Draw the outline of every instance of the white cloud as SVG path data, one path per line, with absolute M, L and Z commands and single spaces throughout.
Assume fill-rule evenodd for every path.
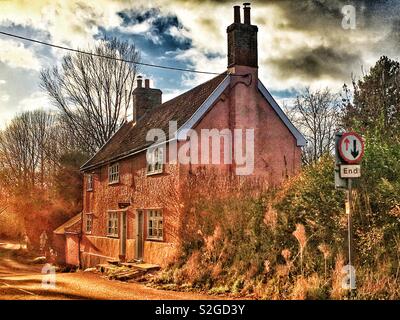
M 16 114 L 27 111 L 31 111 L 39 109 L 50 110 L 55 109 L 51 105 L 46 95 L 42 91 L 38 91 L 33 93 L 26 98 L 22 99 L 17 106 L 12 106 L 5 104 L 0 105 L 0 129 L 5 128 Z M 0 95 L 0 102 L 6 103 L 8 99 L 6 101 L 2 101 L 2 97 L 7 96 L 10 98 L 8 94 Z
M 121 33 L 133 34 L 137 34 L 146 33 L 150 31 L 151 27 L 150 23 L 148 21 L 144 21 L 144 22 L 138 24 L 126 26 L 122 26 L 118 27 L 119 31 L 123 32 Z
M 39 61 L 31 50 L 25 47 L 23 43 L 12 40 L 0 40 L 0 61 L 14 68 L 21 68 L 35 70 L 40 70 L 40 63 Z
M 19 112 L 27 111 L 31 111 L 36 109 L 45 108 L 51 108 L 51 105 L 45 93 L 41 91 L 38 91 L 33 93 L 28 97 L 26 98 L 21 100 L 18 105 L 17 108 Z
M 225 57 L 208 58 L 205 53 L 196 48 L 192 48 L 179 54 L 174 57 L 178 60 L 191 62 L 195 66 L 192 68 L 201 71 L 222 72 L 226 71 L 223 66 L 227 63 Z M 184 74 L 183 79 L 184 77 L 183 85 L 192 87 L 197 85 L 210 79 L 213 75 L 208 74 L 204 74 L 196 73 L 198 74 L 191 73 L 193 74 Z
M 5 102 L 9 101 L 10 97 L 8 94 L 4 94 L 0 95 L 0 100 L 1 102 Z
M 0 23 L 12 21 L 13 23 L 25 26 L 30 26 L 50 33 L 54 42 L 73 44 L 77 46 L 87 45 L 94 35 L 98 30 L 98 26 L 106 25 L 110 27 L 115 27 L 119 25 L 122 20 L 116 14 L 117 11 L 129 7 L 129 3 L 125 1 L 95 0 L 73 0 L 69 1 L 59 0 L 37 0 L 33 1 L 19 0 L 3 0 L 1 3 L 2 8 L 0 16 Z
M 162 101 L 163 103 L 170 100 L 174 98 L 184 92 L 181 91 L 183 90 L 169 90 L 165 92 L 164 91 L 162 97 Z

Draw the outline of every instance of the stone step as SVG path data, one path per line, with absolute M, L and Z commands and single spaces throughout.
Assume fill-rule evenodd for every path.
M 156 264 L 142 263 L 135 263 L 128 262 L 124 263 L 121 263 L 121 266 L 130 267 L 128 268 L 133 268 L 145 271 L 149 271 L 158 270 L 160 269 L 160 266 Z
M 108 278 L 122 281 L 125 281 L 137 278 L 141 276 L 145 273 L 145 271 L 139 270 L 130 270 L 132 271 L 117 273 L 112 275 Z
M 155 264 L 141 263 L 120 262 L 117 264 L 100 264 L 96 266 L 97 270 L 105 275 L 110 279 L 124 281 L 126 281 L 139 278 L 151 271 L 159 270 L 160 266 Z
M 96 268 L 99 272 L 104 273 L 111 271 L 112 271 L 118 268 L 118 266 L 110 264 L 100 264 L 96 265 Z

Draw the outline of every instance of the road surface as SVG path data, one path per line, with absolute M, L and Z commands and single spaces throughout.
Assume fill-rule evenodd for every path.
M 109 280 L 101 277 L 101 274 L 80 271 L 73 273 L 56 273 L 55 278 L 55 288 L 47 288 L 42 285 L 43 276 L 42 271 L 43 265 L 34 265 L 26 263 L 23 258 L 18 257 L 19 244 L 0 241 L 0 300 L 34 299 L 38 300 L 49 299 L 53 300 L 57 299 L 101 299 L 124 300 L 179 300 L 183 299 L 192 300 L 216 299 L 218 297 L 213 296 L 191 293 L 167 291 L 154 289 L 138 283 L 129 283 Z

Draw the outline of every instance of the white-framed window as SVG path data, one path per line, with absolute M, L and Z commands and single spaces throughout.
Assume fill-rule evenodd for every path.
M 159 148 L 150 149 L 146 152 L 148 152 L 147 157 L 147 174 L 153 174 L 162 173 L 163 171 L 163 164 L 164 158 L 163 147 L 159 147 Z
M 92 232 L 93 220 L 93 214 L 89 213 L 87 213 L 86 216 L 86 225 L 85 227 L 86 233 L 90 233 Z
M 111 237 L 117 237 L 119 236 L 118 229 L 118 223 L 119 221 L 118 216 L 118 212 L 108 212 L 107 231 L 107 235 Z
M 147 239 L 154 240 L 163 240 L 163 218 L 162 211 L 158 209 L 155 210 L 151 209 L 152 210 L 147 210 Z
M 119 163 L 115 163 L 111 165 L 110 165 L 108 169 L 108 172 L 109 184 L 118 183 L 119 181 Z
M 92 191 L 93 189 L 93 176 L 92 174 L 88 174 L 87 177 L 87 191 Z

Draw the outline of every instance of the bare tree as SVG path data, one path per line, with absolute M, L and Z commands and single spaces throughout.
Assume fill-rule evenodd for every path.
M 292 108 L 288 109 L 288 115 L 292 121 L 306 137 L 308 142 L 307 145 L 303 150 L 303 162 L 308 165 L 319 159 L 324 154 L 333 151 L 335 133 L 339 127 L 339 119 L 340 105 L 338 101 L 338 95 L 332 94 L 329 89 L 319 90 L 312 92 L 307 87 L 302 94 L 297 97 Z
M 54 165 L 54 161 L 52 161 L 50 156 L 52 148 L 51 145 L 53 142 L 51 138 L 55 117 L 50 113 L 39 110 L 22 113 L 14 118 L 8 127 L 0 133 L 0 168 L 3 176 L 2 185 L 7 184 L 15 190 L 23 190 L 27 193 L 36 186 L 44 187 L 51 180 L 46 178 L 51 175 L 51 169 Z
M 16 116 L 4 130 L 0 130 L 0 217 L 9 217 L 9 213 L 15 214 L 21 222 L 30 239 L 36 243 L 39 239 L 36 231 L 45 229 L 49 231 L 53 229 L 64 221 L 66 217 L 71 216 L 81 211 L 82 197 L 82 177 L 79 167 L 87 155 L 82 153 L 71 135 L 70 128 L 66 126 L 61 117 L 53 113 L 38 110 L 23 113 Z
M 89 51 L 92 55 L 81 53 L 76 53 L 65 56 L 60 69 L 56 67 L 41 71 L 41 86 L 51 98 L 54 104 L 62 113 L 64 122 L 66 123 L 74 137 L 85 149 L 86 153 L 93 154 L 106 142 L 122 123 L 130 105 L 137 68 L 136 64 L 115 60 L 122 59 L 137 62 L 139 58 L 139 54 L 134 45 L 113 38 L 99 41 L 93 49 Z M 105 56 L 110 58 L 103 58 L 98 56 Z

